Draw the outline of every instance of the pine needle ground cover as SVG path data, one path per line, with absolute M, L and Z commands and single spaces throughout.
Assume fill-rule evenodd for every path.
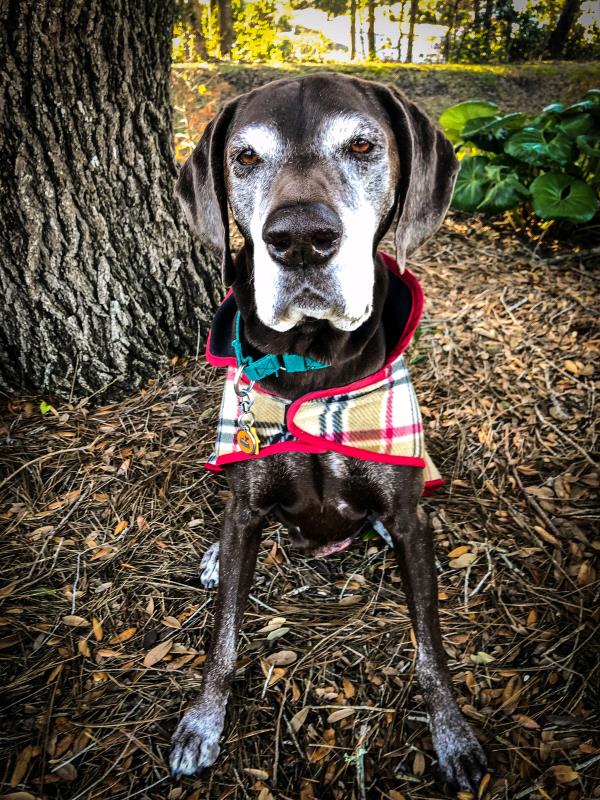
M 432 800 L 448 796 L 436 782 L 424 705 L 414 674 L 414 640 L 393 555 L 376 536 L 324 561 L 297 556 L 278 524 L 265 530 L 250 602 L 245 617 L 221 756 L 216 766 L 200 778 L 174 783 L 166 769 L 169 739 L 182 708 L 197 687 L 210 635 L 215 592 L 201 589 L 197 571 L 202 553 L 218 537 L 227 490 L 225 481 L 200 467 L 210 452 L 220 397 L 220 374 L 192 358 L 175 364 L 143 392 L 120 404 L 95 408 L 83 403 L 40 404 L 41 398 L 22 398 L 4 408 L 2 427 L 0 655 L 4 693 L 1 732 L 2 797 L 74 800 L 148 798 L 154 800 L 364 798 Z M 459 703 L 485 745 L 493 769 L 480 798 L 588 800 L 600 796 L 598 576 L 596 429 L 594 369 L 598 355 L 597 249 L 547 248 L 543 254 L 506 231 L 453 211 L 441 231 L 410 264 L 424 285 L 427 301 L 420 337 L 410 352 L 412 373 L 424 412 L 429 448 L 448 484 L 426 502 L 436 535 L 442 627 Z

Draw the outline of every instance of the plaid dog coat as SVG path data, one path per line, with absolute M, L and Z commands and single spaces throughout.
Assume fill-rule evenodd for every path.
M 231 345 L 234 318 L 237 307 L 231 290 L 216 313 L 207 345 L 206 358 L 214 366 L 227 366 L 227 371 L 218 424 L 216 447 L 205 466 L 215 471 L 234 461 L 265 457 L 279 452 L 299 452 L 322 453 L 333 451 L 357 458 L 385 463 L 418 466 L 424 469 L 425 489 L 430 491 L 443 483 L 425 448 L 421 413 L 403 354 L 413 335 L 422 313 L 423 295 L 419 282 L 407 269 L 401 276 L 395 261 L 384 253 L 380 255 L 390 272 L 388 295 L 384 304 L 383 319 L 388 352 L 384 366 L 375 373 L 346 386 L 308 393 L 293 401 L 265 391 L 255 384 L 252 390 L 254 422 L 260 441 L 258 454 L 244 454 L 236 444 L 238 399 L 233 386 L 237 365 Z

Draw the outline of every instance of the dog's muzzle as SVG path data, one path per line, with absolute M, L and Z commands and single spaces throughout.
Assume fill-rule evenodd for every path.
M 271 212 L 265 222 L 262 234 L 268 252 L 272 259 L 285 268 L 319 267 L 325 265 L 338 251 L 343 232 L 342 221 L 336 212 L 324 203 L 310 202 L 279 208 Z

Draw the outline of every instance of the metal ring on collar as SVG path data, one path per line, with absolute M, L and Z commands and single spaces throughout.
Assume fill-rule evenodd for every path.
M 240 381 L 244 371 L 246 365 L 242 364 L 238 366 L 235 376 L 233 384 L 236 395 L 240 396 L 245 395 L 249 395 L 253 388 L 255 382 L 251 380 L 247 387 L 240 388 Z

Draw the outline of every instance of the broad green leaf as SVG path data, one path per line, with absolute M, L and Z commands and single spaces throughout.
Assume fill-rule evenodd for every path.
M 585 154 L 594 158 L 600 158 L 600 136 L 594 135 L 586 135 L 584 136 L 578 136 L 576 141 L 579 148 Z
M 463 157 L 457 179 L 452 203 L 455 208 L 465 211 L 474 211 L 484 198 L 490 182 L 486 174 L 486 168 L 490 162 L 488 158 L 483 156 Z
M 486 101 L 472 100 L 460 103 L 445 110 L 440 117 L 439 121 L 448 138 L 455 144 L 461 141 L 461 132 L 466 122 L 471 119 L 497 115 L 498 108 L 496 104 Z
M 553 161 L 565 166 L 573 163 L 576 157 L 574 145 L 574 141 L 564 134 L 560 133 L 548 142 L 547 149 L 548 157 Z
M 514 175 L 509 176 L 491 185 L 482 201 L 477 209 L 489 213 L 500 213 L 512 209 L 529 196 L 529 191 Z
M 504 151 L 515 158 L 536 165 L 541 165 L 548 159 L 548 145 L 542 131 L 536 128 L 527 127 L 522 130 L 512 135 L 507 141 L 504 146 Z
M 598 207 L 598 200 L 592 188 L 585 182 L 560 173 L 547 173 L 536 178 L 530 186 L 534 211 L 541 219 L 554 219 L 565 220 L 577 223 L 589 222 L 594 216 Z
M 583 113 L 564 118 L 558 126 L 558 130 L 570 137 L 575 138 L 580 135 L 584 135 L 590 132 L 594 127 L 594 118 L 589 114 Z
M 40 406 L 40 412 L 44 415 L 50 412 L 55 412 L 55 408 L 50 404 L 45 401 L 41 401 Z
M 544 107 L 543 113 L 550 114 L 561 114 L 565 109 L 564 103 L 556 102 Z

